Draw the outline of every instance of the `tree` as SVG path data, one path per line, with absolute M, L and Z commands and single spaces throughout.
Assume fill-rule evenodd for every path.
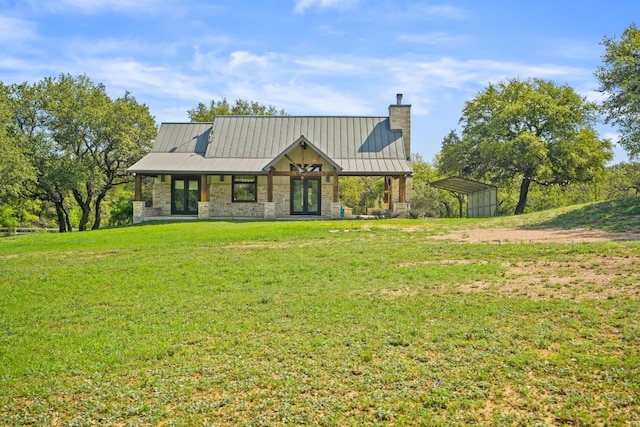
M 213 122 L 216 116 L 223 115 L 243 115 L 276 116 L 288 115 L 284 110 L 278 110 L 272 105 L 266 106 L 256 102 L 239 99 L 235 100 L 235 105 L 230 106 L 226 98 L 219 101 L 211 101 L 208 107 L 203 103 L 199 103 L 195 109 L 191 109 L 186 112 L 192 122 Z
M 454 213 L 453 205 L 457 202 L 462 210 L 462 200 L 454 193 L 431 186 L 430 183 L 437 181 L 444 178 L 437 167 L 433 164 L 424 160 L 418 153 L 412 156 L 412 166 L 414 171 L 412 179 L 412 185 L 411 208 L 410 216 L 415 218 L 424 217 L 452 217 Z
M 24 197 L 29 184 L 35 180 L 35 169 L 29 159 L 23 143 L 15 129 L 13 119 L 13 110 L 14 108 L 10 88 L 0 83 L 0 149 L 2 153 L 0 156 L 0 175 L 2 178 L 0 181 L 0 205 L 7 205 L 17 201 Z
M 547 186 L 589 181 L 604 170 L 606 164 L 612 157 L 611 142 L 599 138 L 594 129 L 597 106 L 578 94 L 569 86 L 559 86 L 549 80 L 531 79 L 523 81 L 513 79 L 508 81 L 490 85 L 475 98 L 466 102 L 460 122 L 463 126 L 462 138 L 457 141 L 453 138 L 443 147 L 440 162 L 446 165 L 456 165 L 461 175 L 497 183 L 519 179 L 519 195 L 514 214 L 524 213 L 530 185 L 534 183 Z
M 95 83 L 85 76 L 60 75 L 56 78 L 47 78 L 33 85 L 22 84 L 14 87 L 17 108 L 14 113 L 14 121 L 25 139 L 29 141 L 30 154 L 38 171 L 38 180 L 32 191 L 33 196 L 52 202 L 56 209 L 60 231 L 71 231 L 68 207 L 69 196 L 73 197 L 81 210 L 78 229 L 86 231 L 92 212 L 94 216 L 93 229 L 100 227 L 102 203 L 110 189 L 133 180 L 125 170 L 149 150 L 156 133 L 155 123 L 146 106 L 138 104 L 129 93 L 113 101 L 108 95 L 103 85 Z
M 461 140 L 457 133 L 452 129 L 449 134 L 443 139 L 442 146 L 440 154 L 436 155 L 437 167 L 441 174 L 445 176 L 451 175 L 466 176 L 471 176 L 473 173 L 473 164 L 470 157 L 471 151 L 465 142 Z M 451 192 L 452 197 L 457 201 L 458 209 L 458 216 L 463 218 L 463 213 L 465 194 L 458 192 Z M 447 216 L 451 216 L 451 206 L 445 199 L 445 206 L 447 210 Z
M 613 38 L 604 38 L 602 43 L 605 47 L 603 58 L 604 64 L 597 69 L 595 75 L 600 82 L 599 91 L 606 96 L 602 106 L 606 114 L 606 122 L 618 126 L 621 132 L 620 143 L 632 158 L 640 156 L 640 32 L 635 24 L 631 24 L 623 33 L 620 41 Z
M 607 185 L 606 195 L 608 199 L 629 196 L 636 196 L 640 194 L 640 163 L 634 162 L 628 163 L 622 162 L 609 168 L 610 173 L 609 178 L 607 181 L 608 187 Z
M 380 207 L 384 196 L 384 181 L 382 177 L 372 176 L 346 176 L 340 178 L 340 199 L 343 205 L 349 207 L 353 208 L 353 214 L 366 215 L 369 208 Z

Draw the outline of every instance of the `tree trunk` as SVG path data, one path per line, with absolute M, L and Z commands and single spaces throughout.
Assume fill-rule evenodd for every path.
M 54 204 L 57 216 L 59 227 L 59 232 L 62 233 L 68 231 L 66 226 L 67 224 L 65 221 L 65 215 L 64 210 L 60 203 L 56 202 L 54 202 Z
M 454 195 L 458 202 L 459 217 L 462 218 L 463 218 L 463 211 L 464 195 L 459 193 L 454 193 Z
M 95 230 L 99 228 L 101 223 L 101 203 L 104 199 L 106 197 L 106 193 L 102 194 L 99 194 L 96 199 L 94 203 L 95 215 L 94 223 L 91 230 Z
M 449 218 L 451 217 L 451 208 L 449 204 L 445 201 L 440 202 L 442 203 L 445 208 L 446 213 L 446 217 Z
M 81 208 L 82 214 L 79 222 L 78 231 L 86 231 L 90 213 L 91 211 L 91 197 L 90 193 L 84 201 L 81 193 L 77 190 L 73 190 L 73 194 L 76 201 Z
M 63 211 L 66 224 L 67 227 L 67 231 L 71 232 L 72 231 L 73 231 L 70 220 L 68 212 L 63 207 Z
M 531 183 L 531 179 L 527 177 L 524 177 L 520 187 L 520 191 L 519 200 L 514 213 L 516 215 L 523 214 L 526 204 L 529 188 Z

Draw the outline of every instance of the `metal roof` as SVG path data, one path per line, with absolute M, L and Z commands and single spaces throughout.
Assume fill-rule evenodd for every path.
M 390 128 L 389 117 L 309 116 L 218 116 L 214 123 L 162 123 L 151 153 L 129 168 L 130 173 L 224 173 L 243 172 L 266 173 L 273 161 L 283 156 L 295 142 L 303 138 L 327 160 L 335 166 L 339 173 L 347 175 L 384 174 L 412 174 L 412 167 L 405 154 L 402 131 Z
M 194 153 L 204 155 L 209 144 L 210 133 L 214 123 L 163 123 L 160 128 L 151 153 Z
M 459 177 L 451 177 L 430 183 L 430 185 L 434 187 L 465 194 L 470 194 L 495 188 L 495 186 Z

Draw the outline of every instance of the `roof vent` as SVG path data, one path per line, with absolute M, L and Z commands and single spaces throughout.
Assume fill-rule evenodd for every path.
M 401 93 L 397 93 L 399 94 L 396 94 L 397 101 L 397 105 L 402 105 L 402 100 L 403 94 Z

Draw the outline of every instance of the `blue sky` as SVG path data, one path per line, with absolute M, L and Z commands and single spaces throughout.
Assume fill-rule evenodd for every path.
M 359 115 L 386 116 L 396 93 L 404 93 L 404 102 L 412 105 L 412 150 L 432 161 L 449 129 L 457 129 L 464 102 L 472 98 L 489 83 L 512 78 L 539 77 L 570 85 L 592 101 L 601 99 L 593 73 L 601 63 L 603 37 L 619 37 L 623 30 L 640 17 L 640 2 L 633 0 L 529 0 L 453 0 L 449 1 L 385 0 L 0 0 L 0 80 L 5 84 L 36 81 L 63 73 L 84 74 L 104 85 L 114 98 L 128 91 L 148 107 L 158 123 L 165 121 L 188 121 L 186 110 L 225 97 L 231 101 L 241 98 L 275 106 L 293 115 Z M 616 141 L 615 129 L 599 125 L 600 135 Z M 615 162 L 628 160 L 626 154 L 617 146 Z

